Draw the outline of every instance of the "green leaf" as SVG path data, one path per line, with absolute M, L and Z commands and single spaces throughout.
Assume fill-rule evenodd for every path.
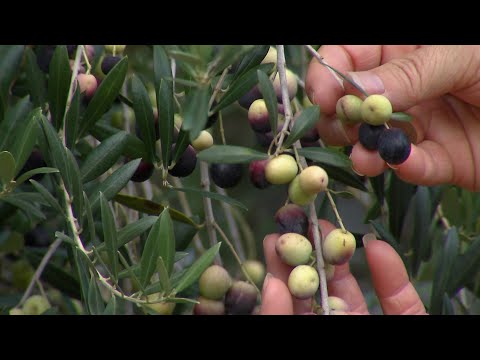
M 480 268 L 480 236 L 477 236 L 471 243 L 462 255 L 458 256 L 455 260 L 455 263 L 447 284 L 447 290 L 449 295 L 452 296 L 474 278 Z
M 197 156 L 199 160 L 205 161 L 211 163 L 248 163 L 254 160 L 264 160 L 268 159 L 268 154 L 257 151 L 246 147 L 227 145 L 213 145 L 213 146 L 203 151 L 199 152 Z
M 65 45 L 58 45 L 55 50 L 49 68 L 48 93 L 48 98 L 54 126 L 57 130 L 63 127 L 63 119 L 65 112 L 69 89 L 72 75 L 70 67 L 68 53 Z
M 143 249 L 140 262 L 140 281 L 141 285 L 145 288 L 150 282 L 151 278 L 154 273 L 156 269 L 157 264 L 157 260 L 160 255 L 160 242 L 162 241 L 161 234 L 161 218 L 160 216 L 151 229 L 148 236 Z
M 123 154 L 124 155 L 130 158 L 143 158 L 147 157 L 145 145 L 140 139 L 135 136 L 131 134 L 126 134 L 127 139 Z M 97 123 L 94 127 L 90 129 L 90 134 L 94 137 L 101 142 L 110 137 L 123 131 L 103 123 Z
M 325 163 L 318 164 L 329 174 L 329 178 L 340 182 L 348 186 L 367 192 L 369 190 L 365 186 L 361 178 L 350 170 L 343 168 L 332 166 Z
M 55 168 L 46 167 L 43 167 L 39 168 L 33 169 L 25 173 L 18 177 L 16 181 L 16 185 L 17 187 L 24 183 L 25 181 L 34 176 L 38 174 L 58 173 L 60 171 L 59 170 Z
M 326 148 L 312 147 L 306 148 L 298 149 L 298 153 L 299 155 L 309 159 L 320 163 L 342 168 L 346 168 L 350 169 L 352 165 L 351 160 L 344 154 L 332 149 Z M 316 107 L 310 107 L 302 112 L 302 114 L 311 109 Z M 288 135 L 288 139 L 290 139 L 292 135 Z
M 162 78 L 164 79 L 168 77 L 172 77 L 171 67 L 169 59 L 165 50 L 163 46 L 159 45 L 155 45 L 153 48 L 154 77 L 155 83 L 155 88 L 157 91 L 160 87 L 160 83 Z M 157 104 L 159 99 L 157 95 Z
M 30 202 L 20 199 L 14 195 L 9 195 L 0 197 L 0 201 L 6 202 L 18 208 L 24 212 L 28 217 L 35 221 L 42 220 L 46 220 L 46 218 L 42 211 L 40 210 Z
M 151 215 L 160 215 L 165 208 L 160 204 L 154 202 L 147 199 L 142 198 L 123 194 L 117 194 L 114 198 L 115 201 L 131 209 Z M 174 209 L 169 208 L 170 215 L 174 220 L 189 224 L 195 227 L 199 227 L 188 216 Z
M 75 80 L 76 84 L 75 91 L 73 95 L 71 103 L 69 108 L 67 112 L 65 123 L 65 129 L 66 143 L 68 148 L 73 148 L 75 144 L 77 138 L 77 134 L 80 121 L 80 87 L 78 84 L 77 80 Z
M 414 118 L 410 115 L 406 113 L 402 112 L 395 112 L 391 114 L 390 120 L 406 122 L 411 122 L 413 119 Z
M 413 238 L 412 248 L 415 250 L 412 260 L 412 275 L 416 276 L 420 267 L 421 261 L 429 251 L 431 239 L 429 237 L 429 230 L 432 219 L 432 207 L 431 209 L 432 200 L 427 186 L 419 186 L 413 199 L 416 207 L 415 226 L 415 234 Z
M 158 90 L 157 100 L 159 132 L 161 147 L 163 167 L 166 169 L 170 161 L 171 146 L 173 141 L 174 123 L 174 109 L 173 88 L 172 83 L 162 79 L 160 82 L 160 86 Z
M 258 81 L 259 87 L 266 105 L 268 111 L 270 124 L 272 131 L 275 136 L 277 133 L 278 108 L 278 102 L 272 82 L 269 78 L 263 71 L 257 70 Z
M 209 66 L 209 74 L 213 75 L 217 74 L 222 71 L 228 66 L 235 63 L 239 59 L 246 53 L 253 49 L 253 45 L 223 45 L 218 55 L 214 58 Z
M 0 48 L 0 116 L 0 122 L 2 121 L 4 112 L 7 107 L 9 90 L 12 82 L 13 81 L 22 62 L 21 60 L 23 53 L 24 49 L 24 45 L 2 45 Z
M 249 71 L 249 70 L 258 66 L 268 53 L 270 45 L 257 45 L 256 47 L 244 56 L 239 65 L 235 73 L 234 78 L 235 79 L 239 77 Z
M 46 117 L 42 114 L 40 114 L 40 118 L 43 131 L 44 135 L 48 144 L 50 159 L 52 163 L 53 167 L 58 169 L 64 181 L 69 194 L 72 194 L 72 187 L 71 176 L 69 172 L 69 162 L 66 151 L 58 136 L 56 132 Z
M 92 194 L 89 198 L 93 215 L 98 209 L 100 205 L 99 200 L 100 192 L 103 192 L 103 194 L 108 201 L 113 199 L 118 193 L 118 192 L 124 188 L 135 172 L 141 160 L 142 159 L 137 159 L 127 163 L 118 169 L 113 173 L 103 182 L 96 187 Z
M 384 173 L 381 174 L 377 176 L 371 177 L 370 176 L 369 180 L 375 194 L 379 203 L 383 204 L 385 197 L 385 177 Z
M 15 141 L 12 145 L 10 149 L 11 153 L 14 158 L 16 163 L 15 174 L 16 175 L 21 171 L 27 160 L 32 152 L 37 139 L 38 133 L 38 121 L 35 113 L 30 112 L 27 123 L 20 127 L 17 127 L 13 134 Z
M 433 315 L 441 314 L 444 303 L 444 294 L 446 290 L 449 278 L 451 275 L 454 268 L 454 264 L 457 258 L 459 251 L 459 242 L 458 233 L 456 227 L 453 227 L 448 230 L 441 255 L 438 259 L 432 286 L 431 299 L 429 313 Z
M 205 252 L 185 273 L 174 286 L 177 294 L 184 290 L 191 286 L 212 263 L 220 248 L 222 242 L 220 242 Z
M 287 148 L 291 146 L 304 135 L 307 131 L 311 130 L 320 119 L 320 106 L 310 106 L 302 111 L 299 116 L 295 121 L 290 133 L 286 139 L 283 146 Z M 350 162 L 347 156 L 341 153 L 336 152 L 343 157 L 344 163 Z M 315 148 L 308 148 L 305 150 L 312 149 L 327 150 L 329 149 Z M 347 165 L 350 166 L 351 164 Z
M 133 107 L 135 114 L 135 120 L 140 130 L 141 137 L 145 144 L 148 155 L 146 159 L 150 162 L 156 161 L 156 151 L 155 144 L 156 140 L 155 135 L 155 122 L 151 102 L 146 88 L 142 81 L 135 74 L 132 78 L 132 95 Z
M 88 105 L 80 125 L 79 137 L 82 137 L 104 114 L 111 106 L 118 95 L 124 82 L 128 68 L 128 57 L 124 57 L 116 64 L 103 80 Z
M 78 277 L 80 285 L 83 302 L 88 306 L 89 281 L 89 271 L 87 261 L 84 257 L 83 253 L 75 247 L 72 247 L 73 253 L 74 262 L 78 273 Z
M 185 131 L 189 131 L 190 142 L 194 140 L 199 136 L 200 132 L 204 129 L 208 119 L 208 107 L 210 95 L 210 87 L 202 87 L 200 88 L 191 90 L 187 98 L 182 127 Z
M 117 301 L 115 296 L 112 296 L 107 304 L 107 305 L 103 313 L 103 315 L 116 315 L 117 311 Z
M 83 184 L 82 186 L 80 171 L 76 160 L 70 149 L 66 148 L 68 170 L 71 177 L 71 188 L 70 195 L 76 217 L 80 219 L 83 213 Z
M 189 132 L 184 130 L 185 129 L 181 128 L 179 133 L 176 144 L 175 145 L 175 151 L 172 163 L 176 163 L 181 156 L 182 156 L 189 145 L 190 143 Z
M 203 62 L 203 60 L 194 54 L 189 53 L 179 50 L 172 50 L 168 49 L 167 52 L 168 52 L 168 56 L 176 60 L 184 61 L 193 65 L 201 65 Z
M 89 282 L 88 293 L 88 302 L 87 300 L 89 312 L 92 315 L 101 315 L 105 309 L 105 305 L 100 292 L 98 286 L 94 277 L 91 277 Z
M 238 201 L 234 199 L 224 195 L 217 193 L 209 192 L 198 189 L 185 187 L 181 187 L 183 188 L 171 188 L 171 190 L 178 191 L 195 194 L 201 195 L 202 197 L 206 197 L 226 203 L 240 208 L 244 210 L 248 211 L 248 209 L 245 205 Z
M 85 183 L 94 180 L 104 173 L 114 165 L 120 157 L 126 147 L 127 141 L 127 134 L 125 131 L 121 131 L 116 134 L 106 139 L 89 154 L 82 165 L 81 170 L 80 168 L 82 182 Z
M 158 259 L 157 264 L 157 271 L 162 289 L 164 291 L 168 294 L 171 290 L 171 283 L 169 277 L 169 273 L 167 269 L 164 261 L 161 255 Z
M 118 279 L 118 263 L 117 250 L 118 246 L 117 241 L 117 234 L 114 217 L 112 210 L 109 204 L 101 192 L 100 193 L 100 202 L 103 234 L 106 250 L 114 280 Z
M 181 222 L 174 222 L 174 228 L 176 248 L 177 251 L 182 251 L 186 250 L 191 243 L 194 237 L 198 233 L 198 229 L 194 227 Z
M 15 171 L 16 163 L 14 158 L 10 152 L 6 151 L 2 151 L 1 153 L 0 151 L 0 182 L 4 185 L 8 185 L 15 175 Z
M 22 128 L 29 119 L 27 115 L 32 110 L 32 105 L 29 101 L 28 96 L 18 101 L 14 106 L 10 106 L 4 114 L 0 110 L 0 116 L 3 116 L 3 120 L 0 124 L 0 150 L 10 150 L 16 140 L 14 137 L 14 133 L 19 130 L 17 128 Z M 38 114 L 39 114 L 41 110 L 37 109 L 33 111 Z M 0 76 L 1 79 L 1 73 Z
M 25 48 L 25 65 L 26 69 L 27 85 L 31 99 L 35 107 L 42 106 L 45 102 L 45 92 L 46 94 L 45 77 L 41 71 L 37 63 L 37 58 L 34 52 L 29 48 Z
M 159 255 L 163 260 L 168 276 L 170 276 L 173 269 L 175 253 L 175 238 L 173 230 L 173 224 L 169 212 L 164 210 L 160 216 L 160 221 L 159 244 Z
M 415 192 L 415 186 L 407 183 L 398 178 L 398 176 L 393 172 L 391 172 L 390 185 L 387 194 L 387 199 L 389 210 L 389 218 L 390 230 L 394 236 L 399 237 L 400 235 L 403 219 L 404 219 L 411 199 Z
M 87 195 L 84 191 L 83 193 L 84 203 L 87 221 L 87 228 L 91 243 L 92 242 L 94 242 L 96 238 L 95 227 L 95 225 L 91 208 L 89 199 Z
M 263 64 L 258 66 L 251 69 L 234 81 L 233 81 L 228 90 L 215 107 L 212 111 L 212 113 L 216 113 L 241 98 L 245 94 L 249 91 L 257 84 L 258 80 L 257 69 L 268 74 L 273 68 L 275 64 Z
M 53 196 L 43 185 L 32 179 L 31 178 L 30 182 L 34 187 L 43 197 L 52 208 L 59 212 L 60 215 L 66 216 L 65 212 L 64 211 L 58 202 Z
M 124 246 L 126 244 L 142 234 L 146 231 L 151 228 L 158 218 L 157 216 L 147 216 L 141 218 L 135 222 L 127 224 L 125 227 L 118 231 L 117 235 L 118 247 Z

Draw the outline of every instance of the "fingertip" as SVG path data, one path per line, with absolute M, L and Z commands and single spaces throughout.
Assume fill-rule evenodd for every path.
M 379 155 L 378 151 L 371 151 L 364 148 L 360 143 L 356 143 L 353 147 L 350 157 L 352 161 L 353 170 L 359 174 L 370 177 L 378 176 L 386 170 L 387 166 L 384 160 Z
M 269 280 L 267 286 L 263 289 L 262 294 L 262 301 L 260 313 L 262 315 L 293 315 L 293 307 L 292 298 L 288 289 L 285 283 L 278 279 L 272 276 Z

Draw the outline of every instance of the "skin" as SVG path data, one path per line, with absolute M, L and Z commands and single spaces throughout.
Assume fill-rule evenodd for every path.
M 384 313 L 390 315 L 426 315 L 424 306 L 417 292 L 409 280 L 407 272 L 401 259 L 392 247 L 385 242 L 378 240 L 369 240 L 365 246 L 366 256 L 374 288 Z M 283 263 L 275 251 L 275 243 L 280 234 L 270 234 L 265 237 L 263 244 L 268 273 L 262 291 L 262 303 L 260 314 L 265 315 L 299 315 L 311 312 L 311 299 L 305 300 L 299 300 L 292 297 L 286 284 L 290 273 L 293 268 Z M 364 297 L 356 280 L 350 272 L 348 263 L 336 267 L 333 279 L 328 282 L 328 291 L 330 296 L 335 296 L 345 300 L 350 310 L 345 314 L 358 315 L 365 315 L 369 314 Z M 331 231 L 335 229 L 335 225 L 323 220 L 318 221 L 325 237 Z
M 472 191 L 480 191 L 480 144 L 477 140 L 480 132 L 480 46 L 466 46 L 370 45 L 366 46 L 334 45 L 324 45 L 317 51 L 329 64 L 344 74 L 349 75 L 369 94 L 382 94 L 390 100 L 395 112 L 404 111 L 415 117 L 412 124 L 417 134 L 417 140 L 408 159 L 394 169 L 399 177 L 407 182 L 429 186 L 444 184 L 454 184 Z M 354 168 L 358 173 L 372 177 L 384 172 L 387 166 L 376 151 L 368 151 L 358 143 L 358 126 L 342 126 L 335 116 L 336 101 L 345 94 L 352 94 L 363 97 L 351 84 L 345 82 L 345 90 L 326 67 L 320 65 L 314 58 L 309 67 L 306 80 L 306 90 L 311 101 L 321 107 L 324 119 L 318 124 L 318 130 L 323 140 L 330 145 L 354 145 L 351 157 Z

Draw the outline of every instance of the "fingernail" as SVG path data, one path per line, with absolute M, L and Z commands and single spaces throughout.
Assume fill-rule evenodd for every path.
M 352 80 L 368 93 L 377 94 L 382 94 L 386 91 L 382 80 L 375 74 L 369 71 L 363 71 L 361 72 L 352 72 L 348 74 Z
M 263 286 L 262 291 L 265 292 L 268 286 L 269 280 L 274 277 L 273 276 L 271 273 L 267 273 L 265 277 Z
M 369 241 L 370 242 L 371 240 L 375 240 L 377 239 L 375 235 L 376 234 L 371 233 L 367 233 L 362 237 L 362 241 L 364 246 L 364 248 L 366 248 Z
M 356 170 L 354 166 L 353 167 L 353 163 L 351 167 L 351 168 L 353 172 L 362 177 L 366 175 L 362 174 Z
M 388 167 L 394 170 L 398 170 L 398 167 L 396 167 L 388 163 L 386 163 Z

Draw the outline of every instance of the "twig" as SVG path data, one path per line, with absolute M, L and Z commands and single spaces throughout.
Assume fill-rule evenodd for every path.
M 226 145 L 225 130 L 224 132 L 223 120 L 222 113 L 220 110 L 218 115 L 219 121 L 219 129 L 223 145 Z
M 346 232 L 346 230 L 343 224 L 342 220 L 340 216 L 337 208 L 330 191 L 331 190 L 327 189 L 325 191 L 331 206 L 333 210 L 339 224 L 343 232 Z
M 320 231 L 314 202 L 312 201 L 309 205 L 309 220 L 313 229 L 314 241 L 317 260 L 316 262 L 320 280 L 320 285 L 321 305 L 325 315 L 329 315 L 330 311 L 328 303 L 328 293 L 325 267 L 322 250 L 322 246 L 320 238 Z M 280 81 L 282 92 L 282 97 L 286 118 L 287 116 L 286 123 L 291 119 L 291 107 L 288 95 L 288 90 L 286 78 L 285 62 L 284 45 L 278 45 L 277 48 L 278 57 L 277 61 L 280 77 Z M 308 167 L 305 158 L 299 157 L 300 162 L 303 167 Z M 300 140 L 297 140 L 294 145 L 296 149 L 301 148 Z M 280 145 L 283 140 L 281 137 Z M 284 129 L 288 131 L 288 127 Z
M 282 94 L 282 102 L 284 106 L 285 118 L 285 122 L 282 129 L 275 154 L 278 155 L 281 150 L 286 133 L 288 131 L 290 123 L 292 119 L 292 113 L 288 91 L 288 86 L 286 76 L 286 65 L 285 60 L 284 45 L 277 45 L 277 64 L 278 72 L 280 77 L 280 81 Z
M 225 68 L 221 75 L 221 76 L 215 87 L 212 95 L 209 101 L 209 107 L 207 108 L 211 109 L 212 105 L 216 98 L 216 97 L 222 86 L 226 76 L 231 66 L 227 66 L 229 67 Z M 210 115 L 211 115 L 210 111 L 209 114 Z
M 222 238 L 227 244 L 231 250 L 242 271 L 242 272 L 246 278 L 255 288 L 260 297 L 261 297 L 261 292 L 253 281 L 248 273 L 244 267 L 243 263 L 236 252 L 235 249 L 224 232 L 216 222 L 213 223 L 215 224 L 213 224 L 215 228 L 220 234 Z
M 46 252 L 34 274 L 25 292 L 17 306 L 18 307 L 22 306 L 23 304 L 28 298 L 33 290 L 35 284 L 40 278 L 45 268 L 49 261 L 63 241 L 61 238 L 57 238 L 49 247 L 48 251 Z
M 210 242 L 210 246 L 215 246 L 218 242 L 215 231 L 214 226 L 215 221 L 212 206 L 211 199 L 207 197 L 203 197 L 205 215 L 207 234 L 208 232 Z M 201 185 L 203 190 L 209 192 L 210 190 L 210 184 L 208 164 L 202 160 L 200 163 L 201 181 Z M 215 259 L 215 264 L 222 266 L 222 261 L 220 256 L 217 252 Z
M 245 253 L 240 237 L 240 233 L 232 213 L 232 207 L 225 202 L 221 202 L 224 212 L 227 223 L 228 224 L 233 243 L 235 244 L 235 247 L 242 262 L 245 261 Z M 216 186 L 216 191 L 220 194 L 227 196 L 226 191 L 222 188 Z
M 436 212 L 446 230 L 448 230 L 452 227 L 451 226 L 449 222 L 448 219 L 446 219 L 443 213 L 443 210 L 441 205 L 440 203 L 437 207 Z
M 65 123 L 67 116 L 71 103 L 73 96 L 73 88 L 77 77 L 82 54 L 83 45 L 79 45 L 76 52 L 72 74 L 68 93 L 67 98 L 65 110 L 62 122 L 63 134 L 62 141 L 64 146 L 66 146 L 66 130 Z

